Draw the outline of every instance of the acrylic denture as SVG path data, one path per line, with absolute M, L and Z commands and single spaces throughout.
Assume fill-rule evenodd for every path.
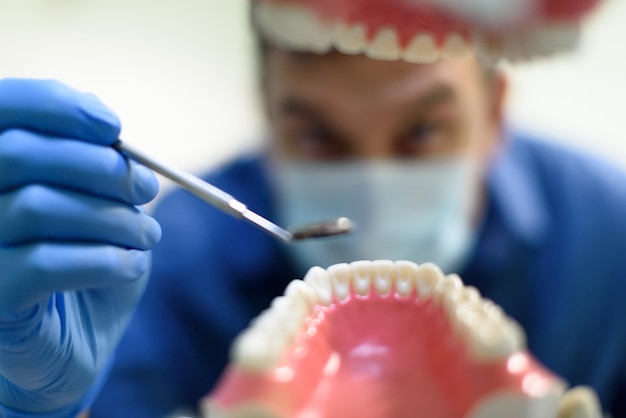
M 432 63 L 441 58 L 458 58 L 473 52 L 483 63 L 490 63 L 502 56 L 514 62 L 570 49 L 577 44 L 581 19 L 598 4 L 599 0 L 335 0 L 255 0 L 253 19 L 260 31 L 269 41 L 288 49 L 321 53 L 334 49 L 347 54 L 365 54 L 375 59 L 392 60 L 400 59 L 417 63 Z
M 277 298 L 269 309 L 260 315 L 233 345 L 232 361 L 216 390 L 203 402 L 209 417 L 335 418 L 348 416 L 371 417 L 414 417 L 417 409 L 430 418 L 487 418 L 496 416 L 546 418 L 554 418 L 564 387 L 562 381 L 537 363 L 526 350 L 523 330 L 493 302 L 483 299 L 475 288 L 464 286 L 460 278 L 454 275 L 446 276 L 433 264 L 418 265 L 405 261 L 362 261 L 354 263 L 311 269 L 303 281 L 296 280 L 288 286 L 284 296 Z

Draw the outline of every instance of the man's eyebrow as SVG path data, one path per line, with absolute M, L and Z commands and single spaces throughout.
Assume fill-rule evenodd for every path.
M 320 123 L 325 121 L 326 117 L 322 114 L 321 110 L 301 99 L 294 96 L 286 97 L 281 103 L 280 108 L 283 114 L 290 116 L 295 116 L 308 118 Z
M 289 96 L 284 99 L 279 106 L 284 115 L 298 117 L 302 118 L 324 130 L 331 137 L 339 141 L 343 141 L 349 136 L 340 130 L 342 129 L 334 123 L 330 115 L 324 114 L 324 109 L 316 106 L 296 96 Z
M 453 102 L 457 99 L 457 95 L 450 85 L 445 84 L 441 84 L 430 89 L 417 100 L 415 107 L 416 110 L 424 111 L 443 104 Z

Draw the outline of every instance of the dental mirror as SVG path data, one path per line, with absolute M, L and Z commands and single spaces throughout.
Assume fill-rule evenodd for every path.
M 313 238 L 326 237 L 345 234 L 350 232 L 353 230 L 354 226 L 353 222 L 349 219 L 345 217 L 342 217 L 333 222 L 319 223 L 301 226 L 297 228 L 289 228 L 292 235 L 292 241 L 303 240 Z
M 122 141 L 118 140 L 112 147 L 124 155 L 162 175 L 203 200 L 220 210 L 238 218 L 247 220 L 275 238 L 287 243 L 315 238 L 335 236 L 350 233 L 355 226 L 349 218 L 341 217 L 334 221 L 299 226 L 286 230 L 248 209 L 244 204 L 220 189 L 191 174 L 165 165 Z

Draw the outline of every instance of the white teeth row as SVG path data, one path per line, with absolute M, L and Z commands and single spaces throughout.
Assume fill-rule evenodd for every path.
M 316 267 L 310 270 L 304 280 L 314 289 L 318 297 L 318 303 L 325 306 L 330 305 L 334 299 L 340 302 L 348 298 L 351 288 L 357 295 L 364 296 L 369 295 L 372 290 L 384 297 L 393 291 L 400 297 L 409 297 L 414 290 L 419 298 L 431 298 L 436 304 L 444 307 L 457 333 L 468 343 L 471 353 L 477 358 L 490 360 L 507 357 L 523 348 L 525 344 L 524 334 L 520 326 L 505 315 L 501 308 L 492 302 L 481 298 L 479 291 L 475 287 L 465 286 L 457 275 L 444 276 L 440 269 L 432 263 L 426 263 L 420 266 L 408 261 L 399 261 L 395 263 L 385 260 L 377 261 L 360 261 L 349 264 L 339 264 L 330 267 L 326 270 Z
M 313 287 L 300 280 L 294 280 L 287 287 L 284 295 L 274 299 L 269 309 L 264 311 L 252 321 L 249 328 L 239 335 L 233 344 L 231 351 L 231 357 L 236 364 L 245 369 L 261 372 L 276 367 L 279 363 L 283 354 L 295 340 L 297 335 L 304 327 L 305 318 L 313 312 L 313 307 L 318 304 L 319 297 Z
M 472 41 L 473 50 L 478 61 L 487 66 L 493 66 L 503 57 L 514 63 L 529 60 L 537 56 L 549 56 L 557 52 L 573 50 L 579 42 L 581 31 L 579 25 L 574 23 L 562 23 L 558 24 L 544 24 L 522 34 L 509 35 L 496 41 L 489 41 L 479 34 L 474 34 Z
M 263 371 L 278 365 L 284 352 L 295 340 L 298 333 L 303 329 L 306 317 L 312 314 L 316 305 L 329 306 L 333 303 L 345 301 L 353 291 L 357 296 L 367 296 L 374 292 L 383 297 L 393 292 L 402 299 L 415 294 L 421 299 L 432 299 L 434 303 L 444 309 L 455 333 L 466 343 L 475 359 L 490 360 L 505 358 L 524 348 L 525 343 L 523 330 L 493 302 L 483 299 L 477 289 L 464 285 L 457 275 L 445 276 L 438 267 L 431 263 L 420 265 L 407 261 L 373 261 L 359 261 L 348 264 L 338 264 L 325 269 L 313 267 L 302 280 L 293 280 L 286 289 L 285 295 L 273 300 L 271 307 L 254 320 L 248 330 L 242 333 L 233 346 L 233 359 L 239 366 L 252 370 Z
M 255 17 L 260 29 L 269 40 L 279 45 L 292 49 L 324 53 L 334 48 L 341 52 L 348 54 L 365 54 L 374 59 L 389 60 L 403 59 L 410 62 L 423 63 L 431 63 L 436 61 L 441 57 L 453 58 L 465 55 L 469 49 L 467 44 L 459 34 L 453 33 L 447 37 L 442 47 L 438 48 L 433 37 L 427 34 L 417 34 L 405 49 L 401 48 L 398 36 L 394 28 L 382 28 L 371 40 L 367 40 L 367 31 L 364 24 L 348 25 L 342 22 L 330 23 L 322 21 L 314 14 L 302 7 L 259 3 L 255 10 Z
M 391 27 L 382 27 L 372 39 L 368 39 L 366 26 L 361 24 L 348 25 L 343 22 L 325 22 L 304 7 L 259 3 L 255 9 L 255 18 L 260 29 L 269 40 L 278 45 L 290 49 L 323 53 L 333 49 L 346 54 L 364 54 L 374 59 L 387 60 L 402 60 L 415 63 L 433 63 L 442 58 L 450 59 L 464 57 L 473 51 L 478 59 L 485 64 L 491 65 L 502 57 L 515 61 L 527 59 L 535 55 L 548 55 L 561 50 L 574 48 L 578 40 L 579 30 L 578 25 L 569 23 L 555 24 L 545 24 L 538 26 L 522 36 L 515 34 L 509 34 L 498 40 L 497 45 L 487 41 L 480 35 L 476 35 L 469 41 L 459 34 L 453 32 L 447 35 L 442 45 L 438 46 L 433 37 L 427 33 L 417 33 L 406 47 L 401 47 L 396 30 Z

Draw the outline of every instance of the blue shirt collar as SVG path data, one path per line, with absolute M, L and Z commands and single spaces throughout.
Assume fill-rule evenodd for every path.
M 536 176 L 536 168 L 529 155 L 523 147 L 518 146 L 518 139 L 513 135 L 507 133 L 504 148 L 494 163 L 489 174 L 487 184 L 489 196 L 492 206 L 496 210 L 497 216 L 502 222 L 504 227 L 510 231 L 514 237 L 531 246 L 538 245 L 547 235 L 550 223 L 549 215 L 538 178 Z

